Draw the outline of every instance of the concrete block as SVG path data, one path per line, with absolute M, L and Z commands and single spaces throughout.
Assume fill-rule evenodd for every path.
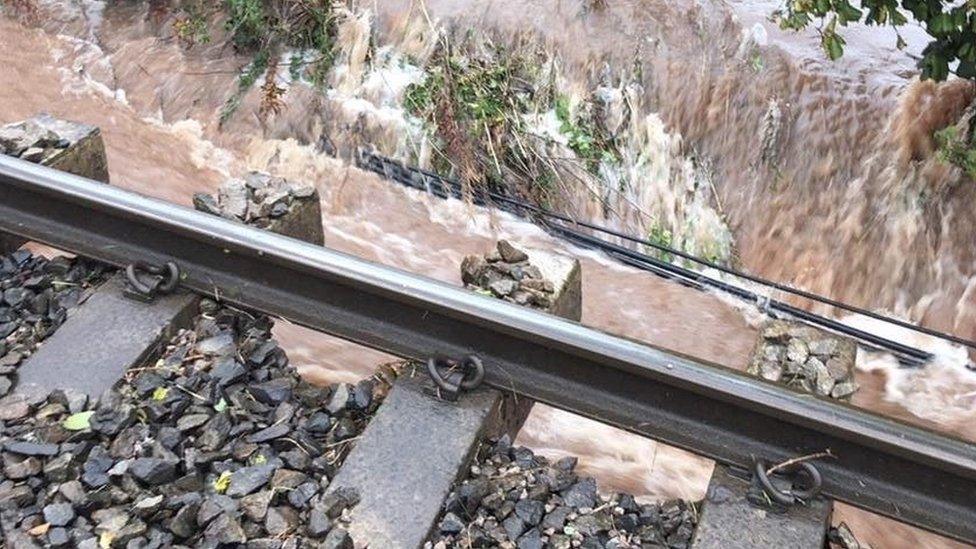
M 24 121 L 10 124 L 0 127 L 0 154 L 6 154 L 41 164 L 77 175 L 108 183 L 109 179 L 105 149 L 99 128 L 95 126 L 53 118 L 46 114 L 41 114 Z M 19 236 L 1 234 L 0 239 L 0 253 L 8 253 L 22 246 L 27 241 Z
M 123 297 L 124 276 L 117 274 L 104 284 L 83 304 L 73 311 L 66 322 L 32 355 L 18 369 L 18 390 L 26 390 L 30 386 L 37 386 L 46 390 L 75 389 L 97 397 L 115 384 L 129 368 L 144 365 L 156 359 L 172 336 L 181 328 L 189 325 L 196 314 L 198 299 L 195 295 L 182 292 L 159 297 L 150 304 Z
M 823 549 L 832 513 L 832 502 L 822 498 L 815 498 L 804 505 L 796 505 L 783 512 L 778 512 L 755 505 L 747 500 L 750 483 L 723 465 L 716 465 L 708 488 L 694 536 L 691 543 L 691 549 L 762 549 L 766 548 Z

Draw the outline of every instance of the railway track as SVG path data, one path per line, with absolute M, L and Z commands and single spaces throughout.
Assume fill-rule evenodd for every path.
M 178 267 L 180 287 L 237 307 L 264 313 L 404 358 L 423 361 L 436 357 L 475 357 L 483 367 L 483 383 L 500 393 L 546 403 L 695 453 L 745 471 L 755 471 L 758 463 L 778 463 L 829 451 L 832 457 L 810 466 L 822 497 L 837 500 L 968 543 L 976 543 L 976 445 L 888 419 L 867 411 L 805 395 L 688 357 L 681 356 L 395 269 L 384 267 L 318 246 L 252 228 L 17 159 L 0 156 L 0 230 L 122 268 L 136 264 Z M 437 449 L 438 436 L 460 437 L 452 420 L 483 421 L 465 411 L 482 397 L 460 391 L 457 408 L 438 408 L 443 432 L 414 433 Z M 375 482 L 390 482 L 389 494 L 414 488 L 395 484 L 403 471 L 374 470 L 367 472 Z M 472 451 L 460 447 L 456 467 L 466 466 Z M 427 477 L 423 463 L 402 464 Z M 821 544 L 826 525 L 819 525 Z M 461 471 L 449 474 L 452 483 Z

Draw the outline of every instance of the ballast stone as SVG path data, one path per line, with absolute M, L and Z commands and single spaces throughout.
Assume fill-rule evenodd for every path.
M 821 396 L 847 401 L 859 388 L 854 378 L 857 347 L 855 342 L 803 324 L 781 320 L 772 320 L 762 328 L 748 372 L 761 378 Z
M 241 178 L 228 180 L 220 186 L 216 197 L 205 193 L 196 193 L 193 198 L 194 208 L 200 211 L 233 220 L 319 245 L 325 244 L 319 193 L 313 186 L 297 183 L 265 173 L 253 171 Z

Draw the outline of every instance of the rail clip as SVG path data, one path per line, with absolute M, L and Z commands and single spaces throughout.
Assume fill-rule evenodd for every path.
M 445 400 L 456 401 L 461 391 L 469 391 L 478 387 L 483 380 L 485 375 L 483 363 L 477 356 L 469 355 L 459 361 L 440 357 L 428 359 L 427 369 L 430 376 L 439 389 L 438 395 Z
M 815 465 L 807 461 L 801 461 L 784 466 L 768 469 L 765 461 L 757 458 L 752 477 L 754 485 L 758 487 L 758 491 L 750 490 L 748 499 L 754 504 L 764 507 L 771 507 L 783 511 L 797 504 L 801 504 L 815 497 L 820 493 L 822 486 L 822 475 Z M 775 471 L 774 475 L 768 471 Z
M 138 261 L 127 265 L 126 270 L 126 287 L 124 293 L 127 298 L 145 302 L 152 302 L 157 295 L 168 294 L 174 291 L 180 281 L 181 275 L 180 269 L 175 262 L 169 261 L 160 266 L 143 261 Z

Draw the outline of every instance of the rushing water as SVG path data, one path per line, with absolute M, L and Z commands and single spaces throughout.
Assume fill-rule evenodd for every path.
M 937 86 L 912 80 L 911 62 L 881 33 L 856 30 L 847 60 L 830 66 L 821 61 L 811 36 L 782 34 L 763 19 L 776 2 L 625 0 L 595 11 L 569 0 L 496 0 L 491 2 L 386 0 L 350 14 L 341 27 L 341 52 L 330 92 L 319 95 L 303 84 L 285 81 L 287 110 L 269 120 L 256 117 L 257 93 L 247 94 L 239 113 L 219 129 L 219 110 L 234 91 L 236 74 L 247 61 L 220 44 L 182 48 L 163 18 L 131 5 L 80 0 L 42 3 L 41 25 L 0 19 L 0 122 L 19 120 L 41 111 L 98 125 L 104 133 L 113 184 L 187 205 L 193 192 L 213 190 L 226 177 L 254 168 L 317 184 L 322 195 L 326 246 L 457 284 L 461 257 L 486 250 L 499 237 L 578 256 L 583 263 L 584 323 L 732 368 L 744 369 L 755 341 L 758 313 L 720 298 L 674 285 L 555 240 L 526 222 L 454 201 L 443 202 L 392 185 L 321 152 L 316 145 L 324 132 L 343 149 L 369 142 L 388 152 L 424 158 L 423 129 L 402 113 L 402 89 L 422 76 L 402 55 L 423 59 L 438 25 L 455 24 L 509 35 L 530 32 L 561 60 L 563 86 L 581 95 L 600 88 L 609 97 L 627 97 L 627 150 L 622 168 L 582 187 L 577 205 L 584 216 L 603 217 L 590 195 L 612 196 L 615 214 L 602 222 L 645 233 L 648 212 L 670 224 L 688 249 L 728 249 L 733 243 L 742 265 L 750 271 L 970 337 L 976 335 L 976 281 L 969 233 L 973 186 L 934 159 L 931 130 L 952 121 L 973 96 L 971 88 L 952 83 Z M 701 497 L 712 466 L 707 460 L 539 405 L 521 434 L 522 442 L 554 455 L 579 454 L 583 470 L 598 476 L 604 488 L 626 490 L 648 498 Z M 939 358 L 924 370 L 903 371 L 888 357 L 860 353 L 856 405 L 976 440 L 976 376 L 965 369 L 966 351 L 855 318 L 845 321 L 930 350 Z M 391 358 L 281 322 L 276 333 L 303 374 L 320 381 L 357 380 Z M 948 542 L 840 505 L 836 519 L 849 521 L 859 536 L 879 547 L 950 546 Z M 631 67 L 636 57 L 643 67 L 640 80 L 615 87 L 598 81 L 601 67 Z M 370 60 L 365 55 L 371 36 L 380 48 Z M 911 29 L 906 36 L 915 48 L 925 39 Z

